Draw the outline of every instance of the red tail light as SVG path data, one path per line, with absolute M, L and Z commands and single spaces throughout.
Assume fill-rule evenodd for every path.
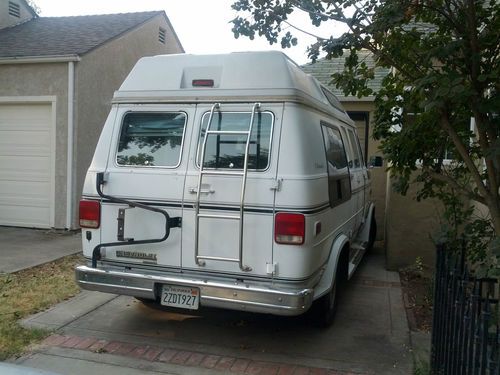
M 305 237 L 305 219 L 304 215 L 300 214 L 288 213 L 277 213 L 275 217 L 275 241 L 280 244 L 287 244 L 300 245 L 304 243 Z
M 212 79 L 196 79 L 192 80 L 192 86 L 195 87 L 213 87 L 214 85 L 214 80 Z
M 81 199 L 79 207 L 79 223 L 81 227 L 86 228 L 99 228 L 100 224 L 100 201 L 82 200 Z

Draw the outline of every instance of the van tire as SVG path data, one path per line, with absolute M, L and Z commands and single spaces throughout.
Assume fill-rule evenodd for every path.
M 332 325 L 336 314 L 337 309 L 338 293 L 338 280 L 335 280 L 331 288 L 328 293 L 316 301 L 313 307 L 313 318 L 316 325 L 321 328 L 326 328 Z

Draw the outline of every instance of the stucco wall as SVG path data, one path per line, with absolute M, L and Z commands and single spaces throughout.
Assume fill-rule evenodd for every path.
M 376 209 L 377 233 L 377 240 L 384 240 L 385 230 L 385 217 L 386 195 L 386 185 L 387 181 L 385 165 L 384 163 L 384 167 L 370 168 L 370 173 L 372 181 L 372 199 L 374 200 Z M 348 111 L 365 112 L 369 112 L 369 121 L 368 153 L 366 158 L 368 161 L 370 157 L 375 155 L 382 156 L 382 154 L 378 149 L 379 141 L 374 140 L 372 134 L 373 130 L 374 112 L 375 108 L 373 102 L 342 102 L 344 108 Z M 363 129 L 359 128 L 357 132 L 364 131 L 364 126 Z M 364 136 L 360 134 L 360 138 L 364 138 Z M 364 147 L 363 143 L 361 146 Z
M 132 68 L 140 57 L 162 54 L 183 52 L 163 16 L 159 15 L 132 31 L 84 55 L 76 67 L 76 80 L 75 137 L 74 162 L 75 170 L 74 200 L 74 218 L 73 225 L 77 225 L 77 203 L 81 194 L 84 178 L 89 165 L 103 125 L 110 109 L 113 94 L 119 87 Z M 158 34 L 160 26 L 166 30 L 166 44 L 158 42 Z
M 49 64 L 34 64 L 0 65 L 0 102 L 2 97 L 48 96 L 56 96 L 56 142 L 55 191 L 55 227 L 64 228 L 65 224 L 66 196 L 66 150 L 67 128 L 67 89 L 68 63 L 51 63 Z
M 421 258 L 424 264 L 433 267 L 435 263 L 435 247 L 433 238 L 435 238 L 441 226 L 443 210 L 442 204 L 437 199 L 428 199 L 420 201 L 416 201 L 416 194 L 419 187 L 415 184 L 411 184 L 407 194 L 403 196 L 392 188 L 393 181 L 388 174 L 387 204 L 386 211 L 386 265 L 388 269 L 394 270 L 415 264 L 417 257 Z
M 12 0 L 12 1 L 20 5 L 20 18 L 9 15 L 9 0 L 0 0 L 0 29 L 6 27 L 12 26 L 20 23 L 30 19 L 33 17 L 32 15 L 24 5 L 24 1 Z

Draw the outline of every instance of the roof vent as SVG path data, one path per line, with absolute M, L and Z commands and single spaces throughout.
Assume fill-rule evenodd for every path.
M 159 29 L 158 40 L 163 44 L 165 44 L 166 36 L 166 30 L 160 27 Z
M 20 5 L 16 3 L 9 1 L 9 15 L 14 16 L 12 17 L 20 18 Z

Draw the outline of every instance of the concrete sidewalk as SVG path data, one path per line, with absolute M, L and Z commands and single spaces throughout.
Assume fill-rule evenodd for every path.
M 336 375 L 359 374 L 412 374 L 412 363 L 408 328 L 398 273 L 384 271 L 384 258 L 381 248 L 368 255 L 345 290 L 334 325 L 328 329 L 322 330 L 314 327 L 309 316 L 289 318 L 220 310 L 207 310 L 198 316 L 183 315 L 151 309 L 132 298 L 85 291 L 72 299 L 24 320 L 24 326 L 52 329 L 56 331 L 31 353 L 19 359 L 18 363 L 37 368 L 72 374 L 102 373 L 115 374 L 148 374 L 152 373 L 183 374 L 217 374 L 229 372 L 251 374 L 323 374 Z
M 0 273 L 12 273 L 24 269 L 29 268 L 55 260 L 64 256 L 81 252 L 81 236 L 79 232 L 58 230 L 48 230 L 8 227 L 0 226 Z

